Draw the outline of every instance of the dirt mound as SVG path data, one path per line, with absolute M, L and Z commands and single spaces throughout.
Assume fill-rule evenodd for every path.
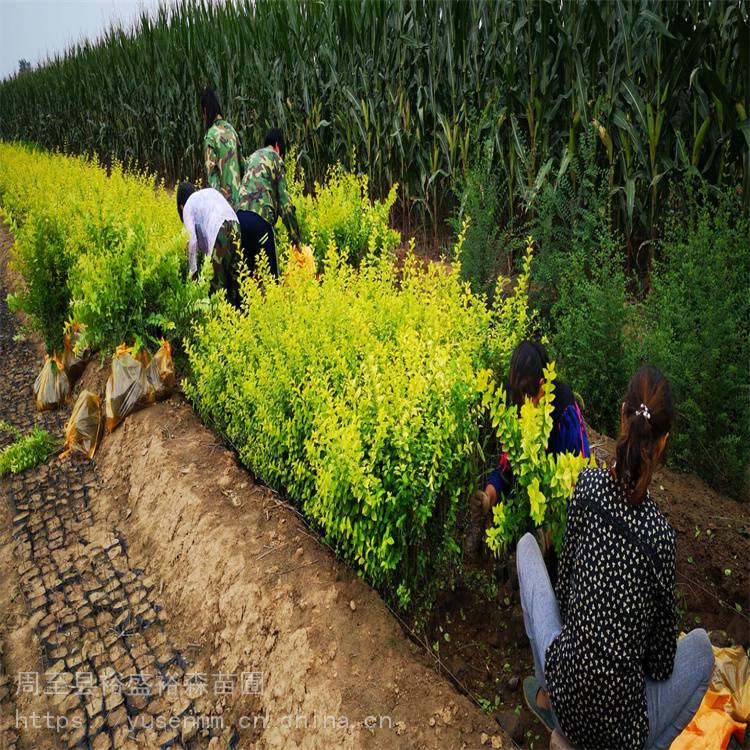
M 270 490 L 255 484 L 226 448 L 200 423 L 190 406 L 179 397 L 132 415 L 105 440 L 96 459 L 103 489 L 97 500 L 110 525 L 122 529 L 132 559 L 142 559 L 171 615 L 166 630 L 189 659 L 192 673 L 252 675 L 263 688 L 251 695 L 236 689 L 218 704 L 225 721 L 239 729 L 241 747 L 311 748 L 316 747 L 480 747 L 483 737 L 489 747 L 511 747 L 509 740 L 502 740 L 495 723 L 425 664 L 419 648 L 408 640 L 377 594 L 343 565 L 313 536 L 292 509 L 285 506 Z

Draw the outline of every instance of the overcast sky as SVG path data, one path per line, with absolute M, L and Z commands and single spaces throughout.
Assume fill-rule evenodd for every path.
M 159 0 L 0 0 L 0 79 L 5 78 L 18 70 L 18 60 L 25 57 L 34 67 L 48 56 L 62 51 L 73 42 L 86 38 L 94 40 L 114 20 L 121 20 L 128 24 L 144 9 L 158 8 Z

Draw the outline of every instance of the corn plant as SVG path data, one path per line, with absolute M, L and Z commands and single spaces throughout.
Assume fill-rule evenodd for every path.
M 634 263 L 640 240 L 654 236 L 665 186 L 684 169 L 695 168 L 713 183 L 744 181 L 745 211 L 750 200 L 750 123 L 747 115 L 749 38 L 748 5 L 740 0 L 633 0 L 519 1 L 385 0 L 374 2 L 279 0 L 184 0 L 143 16 L 131 29 L 112 27 L 96 42 L 81 42 L 36 69 L 0 84 L 0 136 L 145 165 L 173 180 L 202 175 L 199 91 L 208 82 L 219 90 L 226 115 L 239 130 L 245 154 L 257 147 L 266 128 L 279 125 L 299 148 L 299 159 L 310 181 L 322 181 L 329 166 L 338 162 L 369 174 L 372 194 L 385 197 L 393 184 L 400 184 L 402 221 L 407 231 L 412 217 L 438 222 L 451 208 L 450 181 L 465 171 L 472 155 L 488 137 L 507 177 L 507 214 L 510 219 L 530 209 L 542 186 L 564 172 L 582 128 L 594 123 L 602 143 L 602 158 L 611 171 L 610 183 L 618 226 L 629 240 L 629 260 Z

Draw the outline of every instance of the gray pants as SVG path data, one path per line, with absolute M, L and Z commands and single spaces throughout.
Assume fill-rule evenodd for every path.
M 714 663 L 713 651 L 705 630 L 697 628 L 678 641 L 672 674 L 667 680 L 656 682 L 646 679 L 646 694 L 649 724 L 649 735 L 645 748 L 660 750 L 668 748 L 697 711 L 707 689 Z M 526 632 L 530 641 L 537 679 L 546 688 L 544 677 L 545 654 L 549 646 L 561 631 L 563 625 L 555 595 L 536 538 L 527 533 L 517 544 L 517 564 L 520 594 Z

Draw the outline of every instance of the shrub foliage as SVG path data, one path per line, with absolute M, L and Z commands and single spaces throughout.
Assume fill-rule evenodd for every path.
M 662 256 L 655 269 L 650 296 L 645 301 L 642 315 L 631 339 L 636 358 L 644 358 L 658 365 L 670 379 L 677 408 L 677 421 L 671 438 L 670 461 L 679 468 L 695 472 L 734 494 L 747 487 L 750 452 L 750 296 L 747 289 L 750 276 L 750 231 L 741 211 L 740 196 L 731 188 L 711 195 L 706 184 L 692 183 L 688 208 L 673 208 L 667 221 L 661 246 Z
M 436 265 L 425 271 L 410 253 L 399 271 L 387 259 L 365 258 L 358 272 L 346 264 L 332 244 L 326 258 L 326 272 L 319 282 L 300 271 L 291 275 L 287 285 L 263 285 L 249 278 L 244 282 L 244 306 L 240 312 L 223 303 L 197 330 L 187 346 L 193 377 L 185 390 L 203 415 L 228 437 L 252 471 L 271 486 L 287 492 L 341 554 L 402 608 L 426 603 L 455 566 L 457 554 L 457 516 L 477 478 L 477 455 L 482 407 L 476 373 L 492 362 L 505 362 L 526 328 L 526 275 L 517 286 L 515 297 L 491 311 L 461 281 L 458 266 L 449 272 Z
M 458 202 L 457 214 L 448 222 L 457 233 L 466 219 L 470 221 L 461 250 L 462 277 L 469 282 L 474 293 L 485 294 L 491 301 L 494 295 L 496 283 L 501 274 L 504 265 L 512 263 L 512 221 L 505 230 L 502 222 L 507 213 L 508 183 L 503 167 L 494 164 L 493 142 L 488 139 L 483 145 L 481 151 L 462 179 L 456 181 L 454 188 Z
M 60 448 L 59 440 L 44 430 L 36 428 L 26 436 L 22 435 L 18 429 L 6 422 L 0 420 L 0 432 L 10 433 L 15 441 L 0 451 L 0 478 L 9 474 L 17 474 L 44 462 L 54 451 Z
M 49 352 L 61 346 L 64 323 L 72 318 L 82 325 L 81 346 L 110 351 L 124 341 L 131 343 L 136 337 L 154 341 L 163 334 L 175 335 L 181 312 L 173 302 L 185 298 L 185 288 L 199 289 L 199 284 L 186 280 L 185 236 L 171 196 L 147 174 L 126 173 L 116 164 L 108 171 L 88 159 L 32 150 L 17 145 L 0 144 L 0 194 L 3 217 L 13 229 L 15 244 L 13 262 L 23 282 L 12 302 L 27 314 L 34 329 L 44 338 Z
M 498 441 L 507 453 L 515 481 L 508 495 L 493 507 L 493 524 L 487 532 L 488 545 L 497 555 L 506 552 L 510 544 L 531 529 L 544 525 L 549 527 L 553 542 L 559 552 L 562 544 L 568 505 L 579 473 L 586 465 L 595 465 L 595 460 L 568 453 L 554 455 L 547 453 L 546 448 L 553 425 L 552 420 L 556 372 L 553 363 L 545 370 L 544 393 L 537 406 L 528 397 L 520 410 L 508 402 L 503 385 L 497 387 L 491 371 L 480 371 L 477 384 L 483 395 L 483 404 L 489 408 L 492 425 L 497 434 Z
M 334 243 L 343 259 L 356 266 L 368 254 L 389 254 L 401 240 L 400 234 L 389 227 L 389 215 L 397 195 L 397 185 L 392 186 L 384 200 L 370 201 L 367 175 L 359 175 L 344 170 L 339 163 L 329 169 L 323 182 L 314 184 L 312 192 L 304 192 L 304 174 L 292 156 L 289 160 L 288 177 L 290 192 L 295 204 L 303 243 L 311 245 L 318 264 L 322 265 L 330 243 Z M 279 222 L 276 229 L 281 236 L 282 256 L 288 249 L 283 225 Z
M 554 188 L 548 186 L 540 195 L 538 215 L 532 223 L 534 234 L 540 245 L 534 276 L 538 286 L 534 300 L 543 317 L 543 325 L 561 374 L 582 399 L 586 418 L 596 429 L 615 435 L 618 428 L 618 404 L 624 393 L 631 373 L 625 340 L 628 315 L 626 278 L 622 263 L 621 243 L 610 222 L 608 177 L 596 164 L 596 142 L 589 132 L 579 140 L 579 149 L 565 175 L 561 176 Z

